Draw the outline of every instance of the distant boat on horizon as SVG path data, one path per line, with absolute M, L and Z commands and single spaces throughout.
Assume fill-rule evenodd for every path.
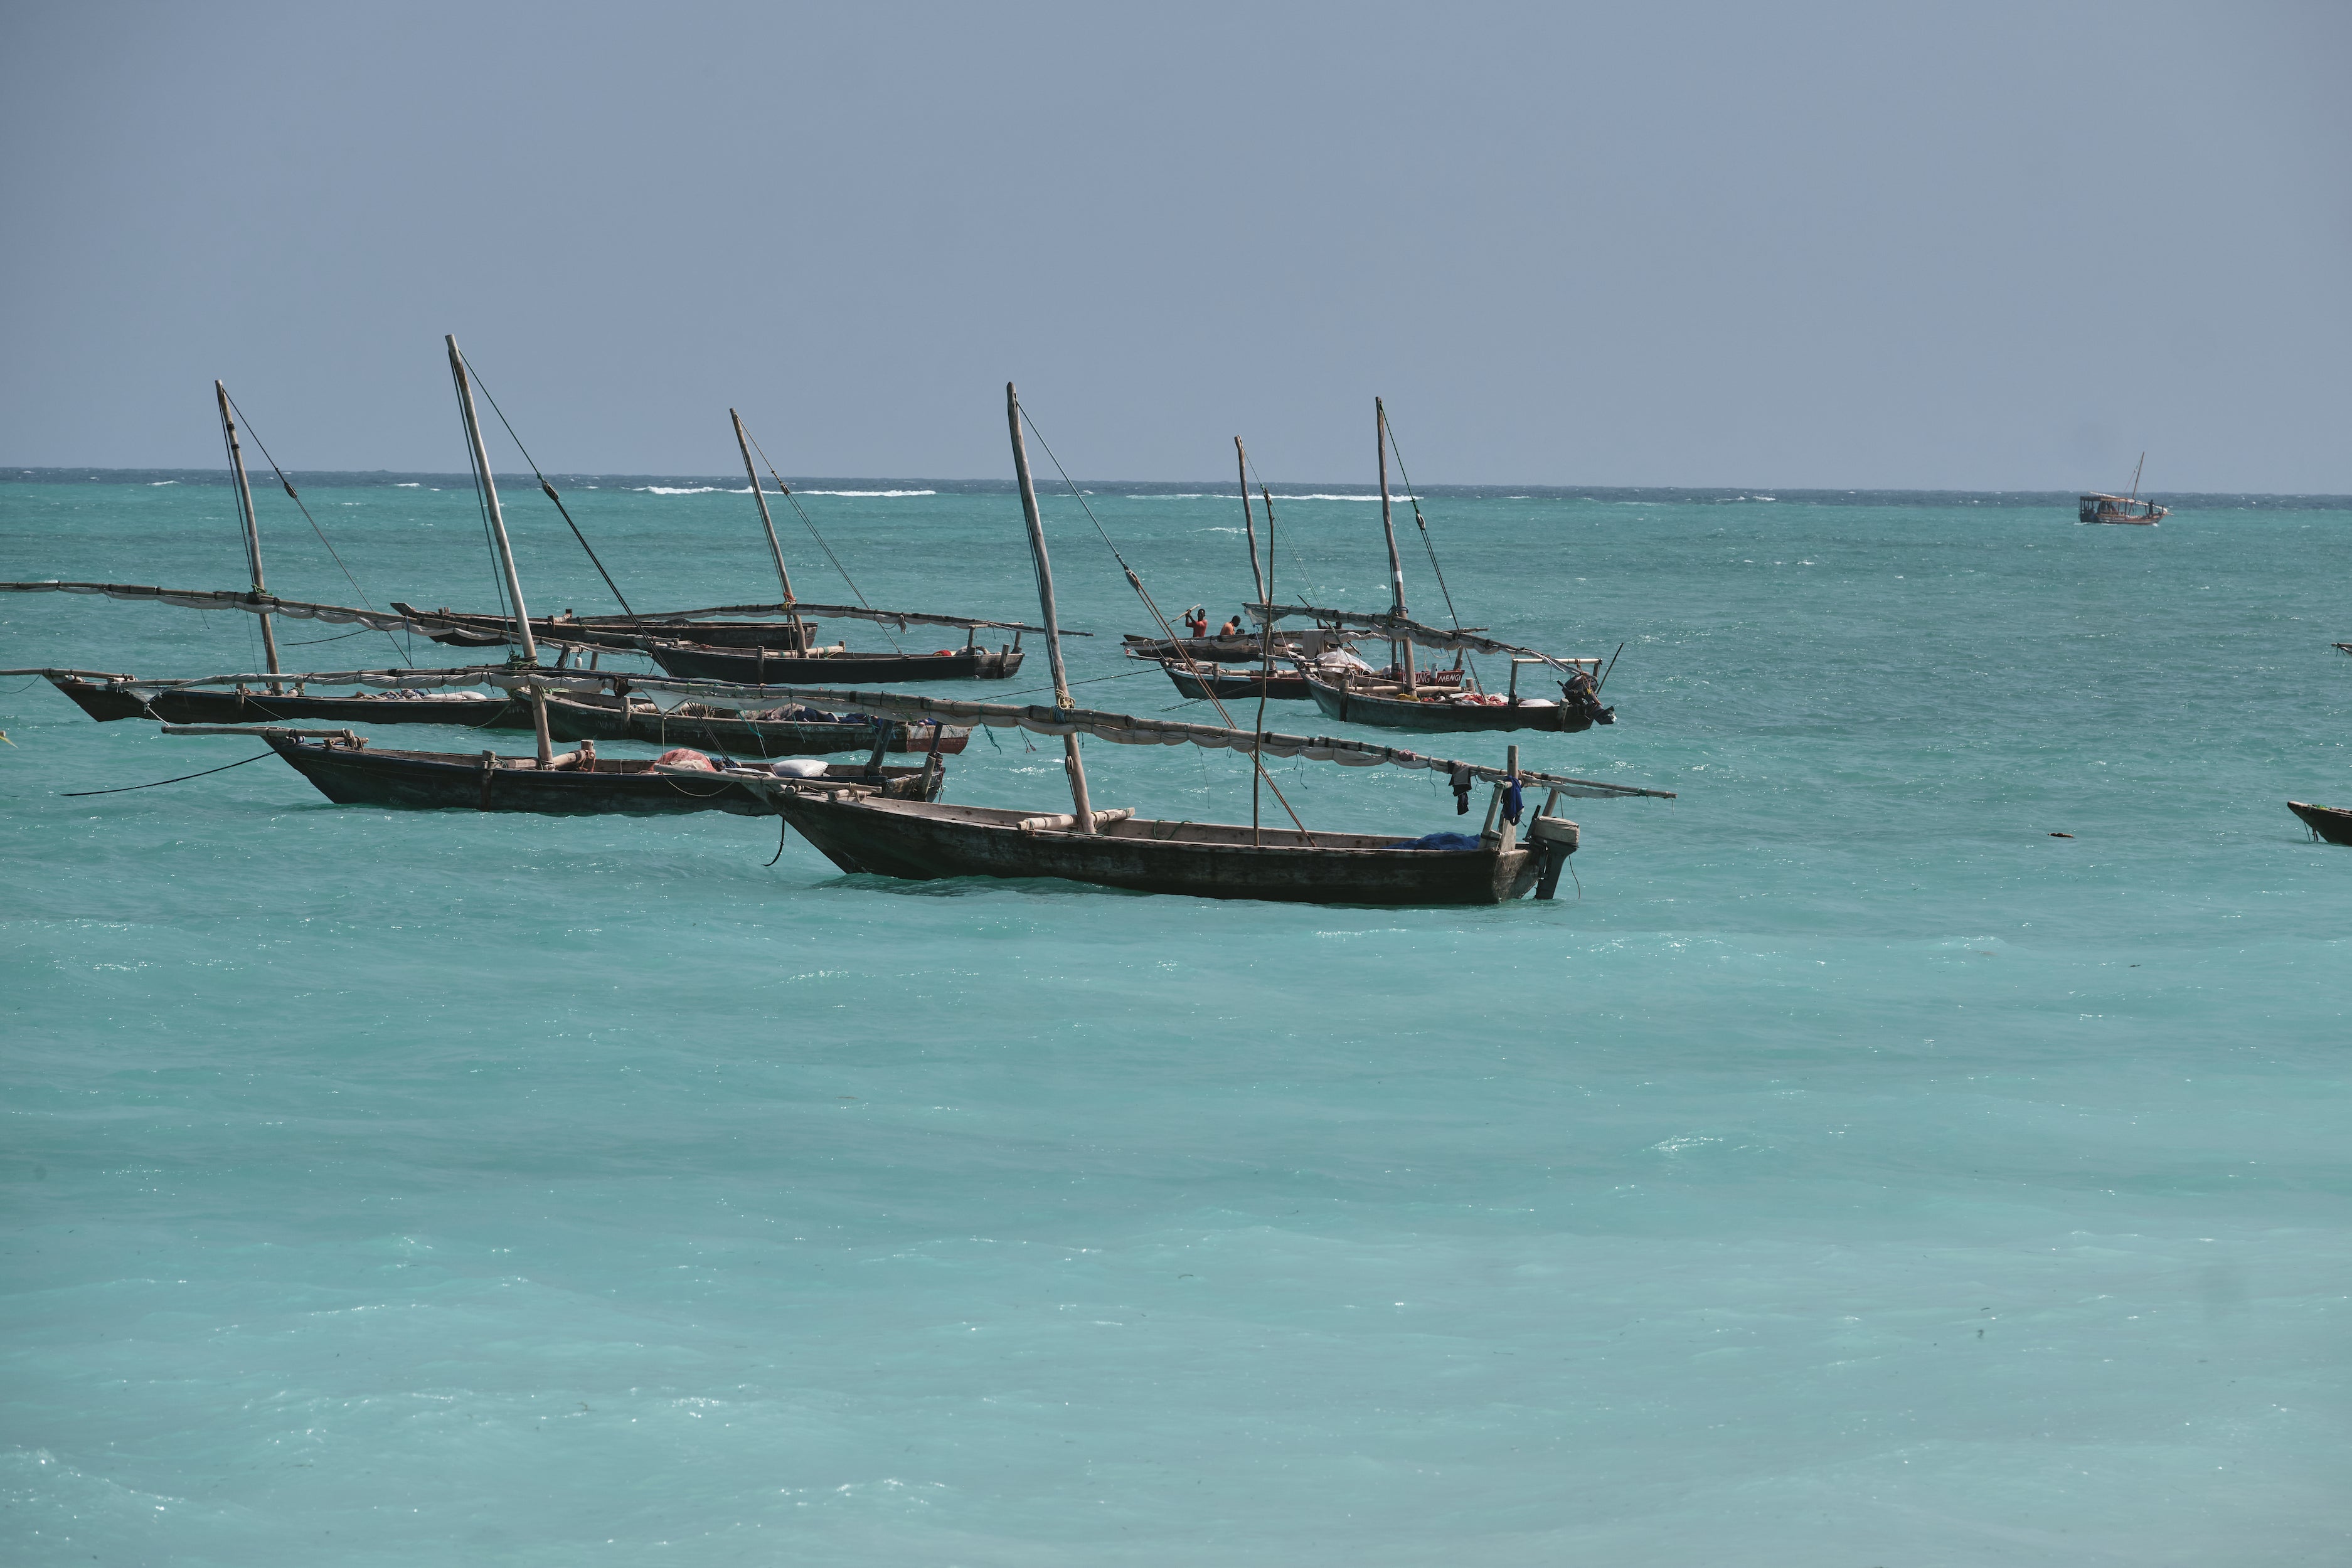
M 2121 496 L 2101 493 L 2086 493 L 2078 497 L 2078 521 L 2084 524 L 2119 524 L 2151 526 L 2168 514 L 2168 509 L 2138 498 L 2137 494 L 2145 461 L 2144 451 L 2136 468 L 2130 495 Z

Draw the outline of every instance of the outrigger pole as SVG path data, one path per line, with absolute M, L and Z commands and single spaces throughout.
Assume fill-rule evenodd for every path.
M 253 592 L 259 595 L 267 592 L 255 513 L 247 477 L 229 399 L 223 383 L 215 379 L 215 389 L 220 418 L 235 478 L 248 554 Z M 280 664 L 270 617 L 265 612 L 258 615 L 268 670 L 274 676 L 280 673 Z M 273 680 L 269 688 L 274 695 L 280 691 L 280 685 Z
M 1056 606 L 1045 539 L 1021 426 L 1022 414 L 1014 383 L 1007 382 L 1008 416 L 1013 453 L 1026 528 L 1035 570 L 1056 709 L 1072 711 L 1076 706 L 1067 681 L 1059 638 Z M 1064 736 L 1066 771 L 1073 800 L 1076 832 L 1089 836 L 1096 831 L 1077 736 L 1074 731 Z
M 535 666 L 538 661 L 537 646 L 523 597 L 489 463 L 480 432 L 465 361 L 453 335 L 444 335 L 454 381 L 461 406 L 464 424 L 510 602 L 524 661 Z M 538 764 L 544 768 L 553 757 L 542 687 L 535 683 L 527 688 L 533 717 Z

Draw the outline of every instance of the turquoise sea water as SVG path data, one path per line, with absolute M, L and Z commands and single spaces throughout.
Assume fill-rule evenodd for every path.
M 1530 765 L 1675 789 L 1678 800 L 1579 801 L 1580 897 L 1464 913 L 1306 909 L 1124 895 L 1052 883 L 908 885 L 850 877 L 750 820 L 582 821 L 335 809 L 274 760 L 151 791 L 60 798 L 235 761 L 251 743 L 91 723 L 38 681 L 0 696 L 5 1270 L 0 1280 L 0 1555 L 21 1563 L 2329 1563 L 2352 1557 L 2348 1026 L 2352 852 L 2310 844 L 2283 800 L 2352 801 L 2348 504 L 2187 497 L 2158 529 L 2077 528 L 2068 497 L 1483 492 L 1425 502 L 1463 619 L 1548 648 L 1622 653 L 1613 729 L 1523 739 Z M 226 487 L 79 474 L 0 486 L 4 574 L 234 588 L 242 566 Z M 806 502 L 874 601 L 1025 618 L 1034 610 L 1015 503 L 1003 488 L 895 483 Z M 765 597 L 749 497 L 694 481 L 578 480 L 566 497 L 641 609 Z M 488 608 L 491 580 L 469 495 L 428 477 L 315 479 L 304 496 L 371 597 Z M 191 674 L 257 667 L 250 619 L 83 599 L 0 599 L 0 660 Z M 1167 607 L 1236 608 L 1247 583 L 1233 501 L 1178 486 L 1093 486 L 1092 505 Z M 1370 607 L 1385 598 L 1375 508 L 1359 500 L 1279 500 L 1278 591 Z M 1228 754 L 1093 747 L 1097 804 L 1246 821 L 1248 775 Z M 1073 502 L 1046 504 L 1077 678 L 1110 677 L 1140 613 Z M 1416 833 L 1456 821 L 1431 775 L 1293 766 L 1283 779 L 1312 823 Z M 606 609 L 594 576 L 543 500 L 509 497 L 533 609 Z M 1060 807 L 1059 759 L 1008 735 L 950 763 L 950 800 Z M 352 591 L 290 505 L 261 497 L 274 589 L 347 603 Z M 334 669 L 395 657 L 378 635 L 287 624 L 288 662 Z M 1096 705 L 1156 714 L 1176 700 L 1158 672 L 1081 688 Z M 845 592 L 784 514 L 806 596 Z M 1443 608 L 1409 538 L 1415 611 Z M 1305 706 L 1269 724 L 1328 732 Z

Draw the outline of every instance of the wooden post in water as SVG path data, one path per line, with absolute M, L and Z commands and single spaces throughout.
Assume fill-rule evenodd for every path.
M 1388 442 L 1383 402 L 1376 396 L 1376 434 L 1381 518 L 1392 582 L 1392 614 L 1402 620 L 1406 614 L 1400 558 L 1393 527 L 1386 457 Z M 1391 641 L 1392 657 L 1401 668 L 1402 685 L 1409 697 L 1417 693 L 1412 644 L 1408 637 Z
M 248 551 L 252 590 L 257 594 L 266 592 L 257 528 L 247 474 L 229 400 L 223 383 L 216 378 L 215 388 L 219 413 L 235 479 Z M 274 676 L 281 672 L 271 618 L 264 612 L 259 619 L 268 671 Z M 278 683 L 270 683 L 273 694 L 282 690 Z
M 807 630 L 797 611 L 795 599 L 761 481 L 754 466 L 747 435 L 738 412 L 730 408 L 730 416 L 777 573 L 785 605 L 792 612 L 793 624 L 799 630 L 802 650 L 805 653 L 809 640 Z
M 1048 553 L 1022 430 L 1022 415 L 1014 383 L 1007 382 L 1008 418 L 1017 480 L 1036 578 L 1056 707 L 1066 710 L 1076 708 L 1065 670 Z M 1075 732 L 1064 737 L 1066 768 L 1073 799 L 1076 831 L 1084 835 L 1096 831 L 1077 736 Z
M 525 661 L 536 666 L 538 653 L 490 467 L 478 420 L 464 360 L 453 335 L 445 335 L 453 378 L 458 395 L 471 456 L 481 481 L 484 501 Z M 534 683 L 527 688 L 533 716 L 537 758 L 542 768 L 551 761 L 553 756 L 548 724 L 543 690 Z

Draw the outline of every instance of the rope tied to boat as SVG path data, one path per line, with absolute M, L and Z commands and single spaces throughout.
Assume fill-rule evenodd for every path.
M 200 778 L 238 767 L 273 756 L 274 752 L 266 751 L 238 761 L 200 772 L 144 784 L 102 789 L 60 792 L 62 798 L 78 798 L 110 794 L 159 787 Z

